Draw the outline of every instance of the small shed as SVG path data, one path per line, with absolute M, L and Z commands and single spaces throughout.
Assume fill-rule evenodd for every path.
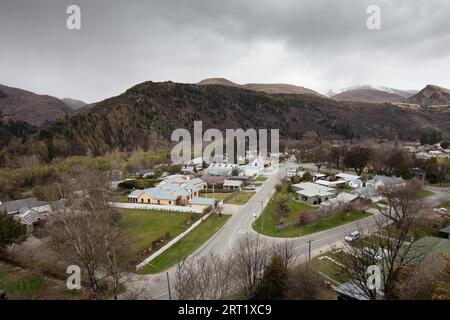
M 450 225 L 440 230 L 439 231 L 439 235 L 441 238 L 448 239 L 450 240 Z

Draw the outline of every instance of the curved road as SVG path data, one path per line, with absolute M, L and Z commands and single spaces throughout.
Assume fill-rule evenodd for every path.
M 257 233 L 253 230 L 252 225 L 254 218 L 252 213 L 260 214 L 267 203 L 275 191 L 275 185 L 279 183 L 286 174 L 286 164 L 282 164 L 277 173 L 267 179 L 252 198 L 235 213 L 232 216 L 222 229 L 220 230 L 191 256 L 188 259 L 194 259 L 207 255 L 211 252 L 222 255 L 226 255 L 230 254 L 233 248 L 240 239 L 248 234 L 255 236 Z M 374 215 L 336 228 L 297 238 L 287 240 L 294 242 L 295 255 L 299 258 L 307 258 L 309 250 L 309 241 L 312 240 L 311 245 L 312 255 L 328 250 L 334 246 L 340 246 L 345 235 L 356 229 L 368 231 L 376 225 Z M 148 299 L 169 299 L 168 286 L 166 272 L 155 275 L 133 275 L 133 281 L 128 286 L 129 290 L 139 294 L 139 298 Z M 425 199 L 425 204 L 429 206 L 434 206 L 445 201 L 450 201 L 450 189 L 426 187 L 435 194 Z M 285 239 L 268 237 L 260 235 L 264 240 L 268 244 L 279 241 L 285 241 Z M 176 266 L 168 270 L 173 294 L 174 277 Z

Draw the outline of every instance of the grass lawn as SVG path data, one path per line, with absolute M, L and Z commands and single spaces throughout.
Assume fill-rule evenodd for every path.
M 240 192 L 238 193 L 233 193 L 233 195 L 229 198 L 224 201 L 225 204 L 232 204 L 239 205 L 243 205 L 248 202 L 248 200 L 254 196 L 255 192 Z
M 271 200 L 264 210 L 263 212 L 253 224 L 253 228 L 258 232 L 268 236 L 279 237 L 298 237 L 333 228 L 348 223 L 370 216 L 371 213 L 356 210 L 346 213 L 345 220 L 342 219 L 341 215 L 335 215 L 322 220 L 323 221 L 316 221 L 303 226 L 295 226 L 282 230 L 276 230 L 276 220 L 274 214 L 275 209 L 274 202 Z M 299 212 L 304 211 L 311 208 L 311 206 L 302 203 L 291 199 L 289 205 L 289 212 L 286 223 L 295 221 Z
M 144 250 L 151 247 L 153 241 L 163 237 L 166 232 L 170 232 L 172 238 L 186 230 L 181 226 L 191 218 L 191 214 L 187 213 L 173 213 L 149 210 L 127 209 L 122 209 L 123 215 L 122 226 L 124 231 L 124 235 L 131 241 L 133 250 L 132 256 L 137 259 L 142 252 Z
M 348 276 L 344 271 L 343 267 L 329 259 L 323 257 L 327 256 L 337 262 L 336 255 L 331 252 L 327 252 L 325 253 L 313 258 L 312 261 L 313 266 L 319 271 L 340 283 L 343 283 L 350 280 Z
M 116 195 L 112 195 L 112 200 L 118 202 L 128 202 L 128 196 L 126 195 L 114 194 Z
M 428 190 L 423 189 L 419 191 L 419 194 L 420 198 L 424 198 L 434 195 L 434 193 Z
M 208 218 L 186 236 L 175 244 L 169 249 L 154 260 L 151 263 L 144 267 L 143 272 L 153 274 L 162 272 L 175 265 L 182 260 L 190 255 L 209 239 L 227 222 L 230 217 L 229 215 L 222 215 L 222 218 L 216 215 L 212 215 Z
M 220 201 L 231 195 L 231 193 L 221 192 L 215 192 L 214 194 L 214 198 Z M 213 198 L 213 193 L 211 192 L 207 192 L 209 193 L 201 193 L 200 192 L 199 197 L 208 198 Z
M 450 209 L 450 202 L 446 202 L 444 203 L 443 203 L 437 206 L 437 208 L 445 208 Z
M 13 266 L 2 262 L 0 262 L 0 289 L 5 289 L 9 299 L 31 300 L 40 299 L 78 299 L 81 292 L 77 290 L 69 291 L 65 286 L 65 282 L 48 278 L 39 274 L 35 274 L 28 270 L 21 268 L 17 269 Z
M 450 183 L 448 182 L 446 183 L 441 183 L 443 184 L 438 183 L 434 184 L 429 184 L 434 187 L 450 188 Z
M 269 178 L 266 176 L 259 176 L 253 181 L 259 182 L 263 182 L 267 180 Z

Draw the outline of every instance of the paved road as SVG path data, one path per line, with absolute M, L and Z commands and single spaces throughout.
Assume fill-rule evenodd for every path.
M 235 211 L 230 219 L 222 229 L 218 232 L 206 243 L 193 254 L 189 259 L 194 259 L 207 255 L 211 252 L 225 256 L 231 253 L 239 240 L 247 235 L 256 236 L 256 232 L 252 229 L 253 213 L 261 214 L 263 208 L 267 203 L 275 191 L 275 185 L 280 182 L 282 177 L 286 176 L 286 164 L 280 166 L 278 173 L 269 177 L 253 198 L 248 201 L 246 205 Z M 309 241 L 312 240 L 311 245 L 312 256 L 331 249 L 333 247 L 341 246 L 344 236 L 355 229 L 369 231 L 377 224 L 373 216 L 332 229 L 310 235 L 287 240 L 294 242 L 294 248 L 296 256 L 302 259 L 307 259 L 309 252 Z M 130 289 L 134 289 L 139 292 L 141 298 L 162 299 L 169 299 L 167 280 L 167 275 L 165 273 L 156 275 L 134 275 L 134 282 L 130 285 Z M 424 200 L 427 206 L 435 206 L 445 201 L 450 201 L 450 189 L 427 187 L 427 189 L 435 193 Z M 261 236 L 265 242 L 269 245 L 274 242 L 286 240 L 284 239 Z M 168 271 L 171 279 L 172 292 L 174 292 L 173 287 L 174 282 L 175 266 Z

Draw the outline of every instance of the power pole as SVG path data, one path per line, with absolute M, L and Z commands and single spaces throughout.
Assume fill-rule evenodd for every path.
M 264 229 L 264 216 L 263 212 L 264 208 L 264 201 L 260 201 L 261 203 L 261 210 L 262 226 L 262 232 Z
M 169 300 L 171 300 L 171 290 L 170 285 L 169 274 L 170 273 L 166 272 L 167 280 L 168 290 L 169 296 Z
M 313 240 L 308 240 L 308 262 L 311 263 L 311 244 Z

